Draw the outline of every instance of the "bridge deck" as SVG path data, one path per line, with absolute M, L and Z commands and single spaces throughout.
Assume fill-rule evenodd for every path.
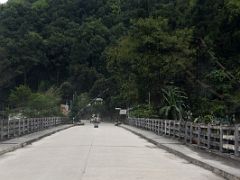
M 211 172 L 194 165 L 163 150 L 158 148 L 145 140 L 123 129 L 110 124 L 100 124 L 99 129 L 95 128 L 91 125 L 87 125 L 74 127 L 60 132 L 45 138 L 26 147 L 4 155 L 0 157 L 0 178 L 6 180 L 94 180 L 136 180 L 134 179 L 157 180 L 162 179 L 167 180 L 182 179 L 186 180 L 199 179 L 199 180 L 206 179 L 215 180 L 222 179 Z

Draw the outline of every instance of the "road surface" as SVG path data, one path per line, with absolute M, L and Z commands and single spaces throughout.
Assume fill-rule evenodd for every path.
M 93 128 L 93 125 L 88 124 L 84 126 L 77 126 L 60 132 L 45 138 L 26 147 L 4 155 L 0 157 L 0 179 L 3 180 L 161 180 L 201 180 L 205 179 L 214 180 L 222 179 L 211 172 L 189 163 L 186 161 L 157 147 L 143 139 L 119 127 L 109 124 L 100 124 L 99 128 Z

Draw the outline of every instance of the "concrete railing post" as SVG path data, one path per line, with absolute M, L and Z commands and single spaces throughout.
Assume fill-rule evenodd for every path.
M 0 137 L 2 141 L 3 139 L 4 127 L 3 120 L 0 120 L 0 124 L 1 122 L 0 127 Z
M 9 120 L 8 119 L 7 128 L 7 137 L 10 138 L 10 126 L 9 128 L 10 124 Z
M 20 137 L 21 133 L 21 119 L 19 119 L 18 122 L 18 134 Z
M 150 118 L 149 120 L 150 126 L 149 125 L 149 130 L 152 131 L 153 127 L 153 122 Z
M 183 134 L 182 131 L 182 121 L 179 121 L 178 124 L 178 139 L 181 139 Z
M 148 118 L 147 121 L 147 125 L 146 129 L 149 130 L 150 124 L 150 122 Z
M 30 133 L 30 120 L 29 119 L 25 119 L 27 120 L 27 132 Z
M 155 120 L 151 120 L 152 122 L 152 126 L 151 131 L 155 132 Z
M 148 119 L 147 118 L 148 124 L 147 130 L 151 129 L 150 128 L 150 120 Z
M 151 129 L 150 130 L 154 132 L 155 121 L 154 120 L 150 120 L 151 122 Z
M 211 127 L 208 123 L 207 134 L 207 148 L 210 149 L 211 147 Z
M 185 133 L 184 140 L 186 144 L 188 140 L 188 125 L 186 121 L 185 126 Z
M 158 123 L 156 119 L 154 120 L 155 122 L 154 131 L 157 135 L 158 131 Z
M 165 128 L 164 133 L 166 136 L 167 132 L 167 120 L 165 120 Z
M 190 133 L 189 131 L 190 134 L 190 138 L 189 136 L 190 142 L 191 145 L 193 142 L 193 125 L 194 124 L 190 123 Z
M 22 127 L 21 134 L 24 135 L 25 133 L 25 128 L 26 130 L 25 125 L 25 119 L 23 117 L 22 122 Z
M 41 120 L 43 123 L 43 129 L 47 128 L 46 127 L 46 118 L 45 118 Z
M 33 132 L 33 119 L 31 117 L 30 122 L 31 132 Z
M 219 151 L 222 152 L 223 152 L 223 129 L 221 124 L 220 126 L 219 129 L 220 127 L 219 132 L 219 137 L 220 135 L 219 140 Z
M 152 121 L 153 120 L 149 119 L 149 129 L 151 132 L 152 128 Z
M 199 146 L 201 142 L 201 136 L 200 138 L 201 132 L 201 128 L 200 124 L 198 124 L 197 133 L 198 141 L 197 142 Z
M 235 128 L 234 136 L 235 144 L 234 142 L 235 155 L 238 156 L 239 156 L 239 128 L 240 126 L 238 125 L 236 125 Z
M 161 129 L 161 133 L 163 136 L 165 129 L 165 127 L 164 120 L 161 120 L 161 127 L 162 125 Z
M 40 121 L 40 119 L 38 117 L 36 120 L 37 124 L 36 122 L 37 127 L 37 131 L 40 131 L 41 130 L 40 125 L 41 124 L 43 124 L 41 123 L 45 121 Z M 44 128 L 44 127 L 43 126 L 43 128 Z
M 175 139 L 176 135 L 176 121 L 174 119 L 173 124 L 173 129 L 172 127 L 173 131 L 173 136 Z
M 155 133 L 158 134 L 159 120 L 157 119 L 153 120 L 155 121 Z
M 36 124 L 36 119 L 34 117 L 32 120 L 32 124 L 33 132 L 37 131 L 36 130 L 36 126 L 35 128 Z

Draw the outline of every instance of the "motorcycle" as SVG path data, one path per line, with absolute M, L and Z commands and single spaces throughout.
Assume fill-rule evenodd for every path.
M 99 127 L 100 119 L 99 117 L 95 117 L 93 122 L 94 126 L 94 128 L 98 128 Z

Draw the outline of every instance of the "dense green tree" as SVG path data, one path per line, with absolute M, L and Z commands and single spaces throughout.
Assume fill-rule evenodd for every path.
M 32 93 L 30 88 L 26 86 L 23 85 L 19 85 L 21 86 L 15 88 L 15 90 L 12 90 L 10 96 L 9 95 L 9 100 L 10 104 L 14 107 L 20 108 L 26 106 L 28 103 L 31 97 Z
M 147 99 L 149 93 L 151 93 L 153 101 L 156 103 L 160 101 L 157 99 L 160 95 L 160 88 L 169 82 L 174 81 L 176 77 L 184 74 L 184 70 L 191 65 L 194 54 L 194 50 L 189 49 L 189 45 L 191 37 L 191 30 L 186 29 L 175 31 L 171 31 L 166 19 L 157 19 L 150 18 L 146 19 L 140 19 L 134 23 L 134 25 L 129 35 L 122 38 L 117 45 L 107 50 L 108 58 L 108 68 L 116 77 L 122 85 L 121 87 L 123 95 L 123 97 L 130 98 L 132 102 L 144 103 Z
M 12 90 L 9 96 L 9 102 L 11 106 L 11 110 L 10 113 L 22 113 L 24 116 L 31 117 L 57 116 L 61 115 L 60 110 L 60 98 L 59 93 L 57 89 L 52 87 L 45 92 L 41 92 L 33 93 L 29 87 L 22 85 L 21 85 Z
M 162 117 L 159 111 L 164 105 L 164 96 L 162 89 L 169 85 L 182 89 L 188 96 L 189 111 L 192 111 L 193 117 L 222 117 L 229 116 L 235 113 L 237 118 L 240 117 L 239 105 L 240 101 L 240 68 L 239 64 L 240 34 L 240 4 L 238 0 L 107 0 L 72 0 L 68 1 L 58 0 L 10 0 L 5 4 L 0 6 L 0 102 L 7 103 L 12 98 L 11 103 L 12 107 L 23 106 L 13 100 L 13 93 L 19 85 L 25 84 L 35 96 L 32 101 L 40 104 L 45 102 L 47 95 L 43 94 L 53 85 L 58 86 L 60 90 L 61 102 L 72 101 L 73 94 L 79 95 L 85 93 L 91 98 L 101 96 L 104 100 L 104 108 L 114 111 L 114 107 L 131 107 L 136 106 L 136 112 L 143 111 L 143 115 L 157 114 Z M 36 107 L 37 111 L 42 108 Z M 76 108 L 76 113 L 80 109 Z

